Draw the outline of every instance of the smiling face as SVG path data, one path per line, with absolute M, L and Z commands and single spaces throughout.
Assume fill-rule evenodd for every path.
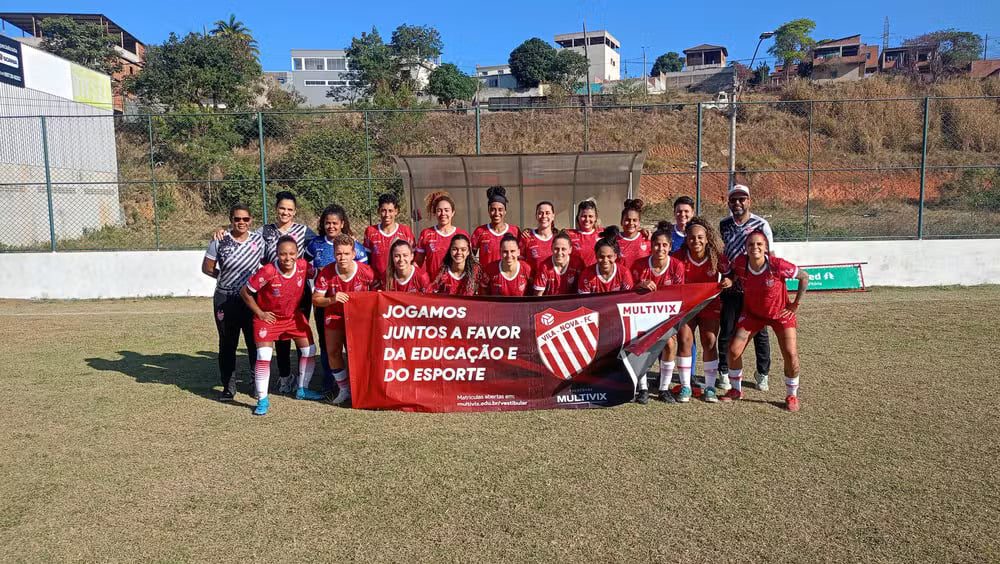
M 490 221 L 492 226 L 497 227 L 504 223 L 506 214 L 507 213 L 506 206 L 500 202 L 494 202 L 489 204 L 488 210 Z
M 404 277 L 409 275 L 413 257 L 413 252 L 409 245 L 398 245 L 393 250 L 391 258 L 393 265 L 397 272 L 403 275 Z
M 244 235 L 249 232 L 252 221 L 250 213 L 244 210 L 235 210 L 231 217 L 231 230 L 240 236 Z
M 618 258 L 617 254 L 615 253 L 614 248 L 609 245 L 602 245 L 597 249 L 596 256 L 596 260 L 598 267 L 598 271 L 605 277 L 610 276 L 614 269 L 614 266 Z
M 728 206 L 733 216 L 737 218 L 742 218 L 749 212 L 750 206 L 750 200 L 749 196 L 741 192 L 737 192 L 728 197 Z
M 666 235 L 658 235 L 652 242 L 652 256 L 660 262 L 665 261 L 671 249 L 671 239 Z
M 589 232 L 595 229 L 597 221 L 597 214 L 595 209 L 589 208 L 580 209 L 577 216 L 577 227 L 582 231 Z
M 694 225 L 689 228 L 685 241 L 687 247 L 692 256 L 697 257 L 701 257 L 705 253 L 708 238 L 706 229 L 699 225 Z
M 277 262 L 282 272 L 289 273 L 294 269 L 296 261 L 298 257 L 298 248 L 296 242 L 286 241 L 279 245 L 277 249 Z
M 562 237 L 554 239 L 551 247 L 552 251 L 552 258 L 555 265 L 561 268 L 565 267 L 569 262 L 571 254 L 571 245 L 569 241 Z
M 344 223 L 340 216 L 336 214 L 329 213 L 325 217 L 323 223 L 324 233 L 328 239 L 332 239 L 342 233 Z
M 279 226 L 284 226 L 290 224 L 293 220 L 296 214 L 296 203 L 289 199 L 285 199 L 277 202 L 276 207 L 276 214 Z
M 517 262 L 519 255 L 519 249 L 516 241 L 506 240 L 501 245 L 501 260 L 505 265 L 510 266 Z
M 348 272 L 355 258 L 355 251 L 353 245 L 336 245 L 334 251 L 334 258 L 340 272 Z
M 746 249 L 749 259 L 753 262 L 758 263 L 764 259 L 768 251 L 768 244 L 766 236 L 760 232 L 755 232 L 748 237 L 746 243 Z
M 554 220 L 554 210 L 552 206 L 547 204 L 541 204 L 536 207 L 536 218 L 539 231 L 546 231 L 552 228 Z
M 622 231 L 625 236 L 630 237 L 636 234 L 640 228 L 640 213 L 634 210 L 626 210 L 622 216 Z
M 398 208 L 392 202 L 387 202 L 380 205 L 378 209 L 378 214 L 380 219 L 380 223 L 383 228 L 390 228 L 395 222 L 399 212 Z
M 450 226 L 454 215 L 454 210 L 450 202 L 442 200 L 437 203 L 434 210 L 438 225 L 439 228 L 444 228 Z
M 456 268 L 463 269 L 466 261 L 470 253 L 469 243 L 463 239 L 456 238 L 452 240 L 449 251 L 453 264 Z
M 675 224 L 679 230 L 683 230 L 693 215 L 693 209 L 690 205 L 682 203 L 675 206 L 674 210 Z

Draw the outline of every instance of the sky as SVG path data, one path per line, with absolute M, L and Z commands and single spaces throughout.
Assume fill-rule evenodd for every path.
M 925 32 L 951 27 L 988 36 L 989 57 L 1000 57 L 1000 0 L 953 0 L 949 2 L 921 0 L 873 0 L 858 2 L 727 1 L 685 2 L 652 1 L 640 2 L 602 0 L 552 1 L 505 0 L 500 2 L 382 0 L 371 2 L 340 2 L 304 0 L 289 3 L 257 0 L 145 2 L 118 0 L 37 1 L 24 3 L 8 0 L 2 11 L 102 13 L 147 44 L 163 42 L 171 31 L 181 34 L 213 27 L 214 22 L 234 14 L 250 28 L 259 43 L 264 70 L 291 70 L 290 49 L 338 49 L 349 45 L 351 38 L 376 26 L 386 42 L 398 24 L 427 25 L 440 30 L 444 45 L 443 62 L 452 62 L 468 73 L 473 73 L 476 65 L 505 64 L 511 50 L 527 38 L 538 37 L 551 42 L 555 34 L 581 31 L 584 20 L 589 30 L 606 29 L 620 41 L 623 69 L 629 77 L 642 74 L 644 50 L 648 69 L 658 55 L 706 43 L 726 45 L 730 57 L 748 65 L 761 32 L 772 30 L 788 20 L 805 17 L 816 21 L 815 40 L 861 34 L 863 42 L 881 45 L 885 17 L 889 18 L 889 46 Z M 775 65 L 766 51 L 771 41 L 764 41 L 757 59 Z M 691 6 L 702 7 L 699 13 L 692 13 Z M 8 27 L 3 33 L 16 33 Z

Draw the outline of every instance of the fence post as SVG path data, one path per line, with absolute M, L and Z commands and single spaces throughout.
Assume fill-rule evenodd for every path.
M 805 240 L 808 241 L 810 232 L 810 213 L 812 174 L 812 163 L 814 120 L 814 102 L 810 101 L 809 107 L 808 126 L 807 151 L 807 196 L 805 208 Z
M 54 222 L 54 211 L 49 152 L 47 138 L 47 125 L 45 116 L 40 116 L 45 178 L 47 197 L 50 237 L 50 252 L 56 252 L 56 236 Z
M 369 224 L 373 223 L 372 218 L 373 197 L 372 184 L 371 158 L 369 124 L 369 112 L 364 110 L 363 115 L 364 119 L 365 135 L 366 172 L 368 196 L 368 216 Z
M 702 103 L 697 103 L 696 152 L 696 159 L 695 163 L 696 171 L 695 213 L 696 215 L 700 215 L 701 193 L 701 182 L 702 140 L 702 111 L 703 113 Z
M 481 155 L 481 120 L 480 107 L 478 103 L 475 107 L 475 147 L 476 155 Z
M 925 97 L 924 101 L 923 116 L 922 148 L 920 168 L 919 201 L 918 207 L 917 230 L 917 239 L 923 239 L 923 220 L 925 201 L 926 164 L 928 140 L 929 118 L 929 111 L 930 97 Z
M 160 233 L 158 217 L 158 200 L 157 187 L 155 175 L 154 148 L 154 141 L 152 119 L 152 115 L 147 115 L 148 127 L 149 151 L 149 161 L 151 178 L 152 198 L 154 227 L 155 245 L 155 250 L 160 250 Z
M 265 160 L 264 134 L 263 129 L 262 112 L 258 111 L 257 116 L 259 151 L 259 170 L 261 187 L 262 209 L 262 224 L 265 225 L 268 223 L 268 215 L 267 194 L 266 183 Z
M 589 152 L 589 113 L 590 109 L 585 101 L 584 103 L 584 110 L 583 114 L 584 120 L 584 152 Z

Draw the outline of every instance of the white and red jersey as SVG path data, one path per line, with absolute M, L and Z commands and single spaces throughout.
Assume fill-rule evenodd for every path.
M 285 275 L 273 262 L 262 267 L 248 279 L 247 287 L 256 294 L 256 301 L 261 310 L 272 313 L 279 319 L 291 319 L 299 308 L 303 295 L 307 287 L 307 280 L 312 276 L 308 262 L 303 259 L 297 259 L 292 273 Z
M 653 266 L 653 261 L 651 256 L 644 260 L 640 260 L 634 263 L 631 270 L 632 279 L 635 284 L 645 281 L 652 281 L 658 290 L 672 285 L 685 283 L 685 271 L 683 263 L 677 259 L 671 258 L 668 254 L 667 263 L 661 270 L 656 270 Z
M 385 290 L 387 289 L 392 291 L 416 293 L 424 293 L 429 291 L 431 284 L 430 278 L 422 268 L 413 264 L 411 275 L 404 279 L 397 278 L 393 280 L 393 286 L 391 289 L 383 287 L 384 283 L 379 280 L 379 290 Z
M 760 271 L 755 271 L 749 266 L 747 255 L 741 255 L 734 260 L 731 270 L 734 281 L 742 287 L 744 293 L 743 312 L 764 319 L 775 319 L 788 304 L 788 295 L 785 280 L 798 276 L 798 267 L 790 262 L 775 256 L 765 256 L 765 262 Z
M 551 259 L 542 263 L 533 276 L 533 290 L 542 291 L 544 296 L 576 294 L 581 273 L 586 268 L 579 258 L 571 255 L 570 260 L 561 273 Z
M 580 278 L 578 286 L 578 293 L 582 294 L 599 293 L 606 293 L 632 289 L 634 284 L 631 276 L 628 270 L 623 268 L 621 264 L 617 263 L 613 265 L 613 271 L 610 277 L 606 279 L 600 275 L 596 264 L 585 269 Z
M 507 296 L 526 296 L 532 281 L 532 270 L 529 264 L 523 260 L 518 260 L 513 276 L 509 277 L 502 270 L 500 261 L 489 264 L 485 269 L 480 295 Z
M 449 235 L 442 234 L 436 226 L 424 229 L 420 234 L 416 247 L 415 252 L 425 256 L 421 265 L 427 273 L 437 273 L 441 268 L 445 257 L 448 253 L 451 242 L 456 235 L 461 234 L 468 238 L 469 234 L 465 230 L 456 227 Z
M 632 266 L 639 260 L 649 256 L 651 252 L 651 243 L 641 232 L 637 232 L 632 238 L 627 238 L 620 233 L 617 237 L 617 241 L 620 251 L 619 262 L 624 265 L 627 270 L 631 270 Z
M 551 257 L 552 253 L 551 245 L 554 235 L 549 235 L 548 238 L 541 238 L 534 229 L 526 229 L 520 232 L 519 245 L 521 258 L 527 261 L 532 268 L 535 269 Z
M 373 271 L 367 264 L 355 263 L 355 272 L 346 279 L 341 276 L 337 268 L 337 263 L 332 263 L 319 271 L 315 281 L 315 292 L 319 292 L 323 297 L 332 297 L 338 292 L 350 292 L 371 291 L 376 285 Z M 343 315 L 343 304 L 335 302 L 325 309 L 327 314 Z
M 382 280 L 385 275 L 388 263 L 392 259 L 389 255 L 392 244 L 398 240 L 406 240 L 411 246 L 415 244 L 415 238 L 409 226 L 397 223 L 395 228 L 390 232 L 383 232 L 378 225 L 368 226 L 365 231 L 363 244 L 368 254 L 369 264 L 374 271 L 377 279 Z
M 485 265 L 500 260 L 501 256 L 500 245 L 502 237 L 508 233 L 518 238 L 520 232 L 518 227 L 508 223 L 505 230 L 499 233 L 493 230 L 489 224 L 478 226 L 474 231 L 471 238 L 472 247 L 478 254 L 478 260 L 480 264 Z
M 600 237 L 599 232 L 595 229 L 588 232 L 576 229 L 566 231 L 571 240 L 573 256 L 577 256 L 586 267 L 596 263 L 595 246 Z
M 713 267 L 707 255 L 700 262 L 694 260 L 687 249 L 682 249 L 669 255 L 676 261 L 681 262 L 684 266 L 684 279 L 685 283 L 716 283 L 721 281 L 721 273 L 728 271 L 728 261 L 725 255 L 721 253 L 718 259 L 718 268 Z
M 443 267 L 437 276 L 432 282 L 430 291 L 433 293 L 452 295 L 471 296 L 476 294 L 482 282 L 481 277 L 468 272 L 461 276 L 457 276 L 450 271 L 447 267 Z

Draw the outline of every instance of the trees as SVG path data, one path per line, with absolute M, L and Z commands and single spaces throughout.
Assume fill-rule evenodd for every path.
M 115 49 L 116 41 L 114 37 L 106 33 L 98 24 L 79 23 L 68 17 L 51 17 L 42 20 L 41 25 L 43 39 L 39 47 L 54 54 L 87 67 L 110 75 L 120 70 L 121 66 Z
M 475 94 L 478 80 L 463 73 L 453 64 L 448 63 L 437 67 L 430 75 L 427 91 L 438 98 L 438 100 L 446 106 L 450 107 L 453 102 L 460 100 L 469 100 Z
M 939 71 L 952 72 L 964 69 L 970 62 L 978 59 L 982 49 L 982 38 L 978 34 L 952 29 L 945 29 L 921 35 L 904 41 L 904 46 L 911 46 L 926 45 L 934 47 L 936 51 L 936 60 L 932 62 L 932 71 L 934 71 L 936 62 Z
M 557 50 L 546 42 L 538 38 L 532 38 L 525 41 L 511 52 L 508 62 L 511 68 L 511 73 L 522 86 L 535 87 L 543 82 L 554 83 L 568 93 L 572 93 L 582 82 L 587 73 L 588 62 L 582 54 L 569 50 Z
M 245 26 L 241 21 L 237 20 L 234 14 L 230 14 L 229 21 L 217 20 L 213 29 L 211 35 L 221 36 L 232 40 L 237 44 L 242 45 L 247 52 L 255 57 L 260 55 L 258 45 L 250 29 Z
M 677 52 L 670 51 L 659 56 L 655 61 L 650 72 L 650 77 L 656 77 L 661 73 L 681 71 L 685 63 L 685 58 L 680 56 Z
M 787 80 L 792 64 L 806 59 L 811 48 L 816 43 L 809 34 L 814 30 L 816 25 L 814 21 L 806 18 L 800 18 L 785 23 L 774 31 L 774 44 L 767 50 L 770 54 L 782 61 L 783 71 Z
M 327 92 L 327 96 L 339 100 L 347 100 L 355 97 L 372 98 L 380 91 L 401 90 L 404 86 L 409 90 L 415 90 L 411 73 L 413 65 L 424 65 L 427 59 L 440 56 L 443 46 L 439 33 L 435 28 L 424 26 L 414 26 L 403 24 L 394 30 L 390 43 L 386 44 L 374 25 L 370 32 L 362 32 L 360 36 L 352 38 L 351 44 L 346 50 L 346 56 L 350 61 L 350 70 L 345 74 L 353 84 L 352 88 L 334 87 Z
M 427 26 L 417 26 L 402 24 L 394 30 L 391 37 L 390 46 L 395 56 L 402 61 L 411 62 L 418 62 L 428 59 L 433 59 L 441 55 L 444 46 L 439 33 L 435 28 Z
M 753 75 L 749 83 L 753 86 L 759 86 L 763 84 L 766 84 L 771 70 L 768 64 L 762 61 L 753 72 Z
M 557 85 L 567 93 L 572 94 L 585 83 L 589 65 L 585 56 L 577 52 L 568 50 L 562 50 L 557 52 L 547 74 L 546 80 Z

